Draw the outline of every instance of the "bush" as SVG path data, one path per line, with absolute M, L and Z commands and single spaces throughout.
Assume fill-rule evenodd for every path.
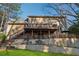
M 7 36 L 3 33 L 0 33 L 0 40 L 5 40 Z

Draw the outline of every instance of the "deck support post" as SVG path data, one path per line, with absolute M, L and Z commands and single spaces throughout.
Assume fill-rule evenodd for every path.
M 40 31 L 40 40 L 41 38 L 41 29 Z
M 50 30 L 48 32 L 49 38 L 48 42 L 49 40 L 48 45 L 50 45 Z
M 25 33 L 25 29 L 23 33 L 23 37 L 25 40 L 25 35 L 24 37 Z
M 32 31 L 32 40 L 33 38 L 33 29 Z

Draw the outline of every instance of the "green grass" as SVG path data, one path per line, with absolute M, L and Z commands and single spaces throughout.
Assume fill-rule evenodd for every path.
M 73 56 L 71 54 L 67 54 L 59 53 L 49 53 L 37 51 L 27 50 L 20 50 L 16 49 L 18 50 L 8 50 L 8 52 L 4 51 L 0 51 L 0 56 Z

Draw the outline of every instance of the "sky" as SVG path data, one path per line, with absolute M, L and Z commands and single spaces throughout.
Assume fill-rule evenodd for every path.
M 56 14 L 55 10 L 54 10 L 47 8 L 46 9 L 47 3 L 25 3 L 21 5 L 21 9 L 22 13 L 20 15 L 22 19 L 23 20 L 24 20 L 29 16 L 56 16 Z M 65 8 L 70 10 L 69 7 L 65 6 L 67 5 L 62 5 L 65 7 L 62 8 L 61 6 L 62 9 Z M 54 15 L 49 14 L 48 11 L 48 10 L 52 12 L 53 14 Z M 75 19 L 71 17 L 67 17 L 72 20 L 73 19 Z
M 43 10 L 43 7 L 47 5 L 42 3 L 37 4 L 39 3 L 25 3 L 27 4 L 22 4 L 21 6 L 22 14 L 21 15 L 22 19 L 26 19 L 28 15 L 29 16 L 35 16 L 33 15 L 37 16 L 36 15 L 40 16 L 41 14 L 41 16 L 46 14 L 45 13 Z

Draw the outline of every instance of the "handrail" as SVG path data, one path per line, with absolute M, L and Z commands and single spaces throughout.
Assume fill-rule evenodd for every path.
M 18 35 L 18 33 L 21 33 L 25 30 L 20 29 L 22 30 L 19 30 L 16 32 L 10 35 L 11 37 L 14 36 Z
M 58 24 L 54 24 L 46 23 L 48 24 L 43 24 L 31 23 L 27 23 L 25 27 L 28 28 L 52 28 L 50 29 L 55 28 L 59 27 L 56 25 Z

